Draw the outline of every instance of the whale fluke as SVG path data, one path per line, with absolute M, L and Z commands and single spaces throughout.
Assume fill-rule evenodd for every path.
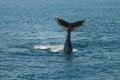
M 66 40 L 64 47 L 64 52 L 67 53 L 71 53 L 72 51 L 71 37 L 71 31 L 72 31 L 77 28 L 81 26 L 83 25 L 81 24 L 83 24 L 85 20 L 75 22 L 71 23 L 68 22 L 62 19 L 56 18 L 55 17 L 56 22 L 61 26 L 67 31 L 67 35 Z
M 72 31 L 77 28 L 83 24 L 85 20 L 75 22 L 71 23 L 68 22 L 62 19 L 56 18 L 55 17 L 56 22 L 61 26 L 67 31 Z

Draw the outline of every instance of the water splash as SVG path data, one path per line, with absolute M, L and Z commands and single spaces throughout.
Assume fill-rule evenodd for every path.
M 32 47 L 34 48 L 33 49 L 40 50 L 44 50 L 47 51 L 45 50 L 53 52 L 58 52 L 63 51 L 64 46 L 62 45 L 36 45 Z M 77 52 L 78 50 L 77 49 L 73 49 L 73 52 Z

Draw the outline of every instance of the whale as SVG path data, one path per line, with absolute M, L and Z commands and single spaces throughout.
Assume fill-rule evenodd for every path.
M 55 18 L 55 20 L 59 26 L 60 25 L 67 33 L 66 40 L 64 46 L 64 53 L 69 54 L 71 54 L 73 50 L 72 48 L 71 37 L 71 32 L 76 29 L 83 25 L 83 24 L 85 21 L 85 19 L 83 20 L 78 21 L 74 22 L 71 23 L 59 18 Z

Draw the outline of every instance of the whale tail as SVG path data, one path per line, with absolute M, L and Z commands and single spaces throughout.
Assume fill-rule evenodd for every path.
M 67 31 L 71 31 L 70 32 L 79 27 L 83 25 L 81 24 L 83 24 L 85 20 L 78 21 L 76 22 L 70 23 L 62 19 L 56 18 L 55 17 L 56 22 L 61 26 Z
M 67 53 L 71 53 L 72 51 L 71 37 L 70 35 L 71 31 L 72 31 L 77 28 L 83 24 L 85 20 L 79 21 L 72 23 L 70 23 L 64 20 L 57 18 L 55 18 L 56 22 L 66 30 L 67 32 L 66 40 L 64 48 L 64 52 Z

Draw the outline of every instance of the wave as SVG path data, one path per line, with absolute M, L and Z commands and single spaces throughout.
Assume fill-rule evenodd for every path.
M 34 48 L 33 49 L 46 51 L 56 52 L 60 52 L 63 51 L 64 46 L 62 45 L 36 45 L 32 47 Z M 73 52 L 77 52 L 78 50 L 77 49 L 73 49 Z

